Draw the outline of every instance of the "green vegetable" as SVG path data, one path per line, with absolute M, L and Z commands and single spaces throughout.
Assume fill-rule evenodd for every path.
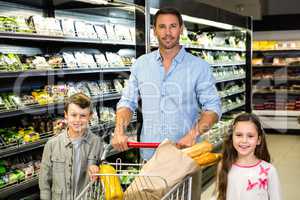
M 0 165 L 0 176 L 4 175 L 6 172 L 6 167 L 2 165 Z

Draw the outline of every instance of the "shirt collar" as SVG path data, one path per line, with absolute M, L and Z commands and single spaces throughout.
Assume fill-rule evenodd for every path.
M 67 133 L 67 129 L 64 129 L 61 134 L 64 134 L 62 135 L 63 139 L 62 137 L 64 145 L 65 146 L 67 146 L 71 144 L 72 142 L 69 137 Z M 91 144 L 91 138 L 90 134 L 91 134 L 89 130 L 87 130 L 82 138 L 82 141 L 86 142 L 87 144 Z
M 181 63 L 183 60 L 184 56 L 186 53 L 186 51 L 184 47 L 182 45 L 179 51 L 175 57 L 174 59 L 177 63 Z M 156 52 L 155 58 L 157 59 L 155 60 L 159 60 L 162 61 L 162 59 L 161 55 L 159 51 L 159 48 Z

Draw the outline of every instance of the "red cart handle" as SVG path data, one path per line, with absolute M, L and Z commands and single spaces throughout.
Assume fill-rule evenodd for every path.
M 158 147 L 160 143 L 155 143 L 139 142 L 127 142 L 127 146 L 130 148 L 156 148 Z

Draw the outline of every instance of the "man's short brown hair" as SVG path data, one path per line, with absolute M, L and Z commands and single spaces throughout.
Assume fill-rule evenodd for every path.
M 83 93 L 76 93 L 72 95 L 66 100 L 64 107 L 64 111 L 67 113 L 69 105 L 73 103 L 73 104 L 78 105 L 81 109 L 89 108 L 91 114 L 93 112 L 91 99 L 86 95 Z
M 170 14 L 175 15 L 178 19 L 180 27 L 181 26 L 183 25 L 183 21 L 182 17 L 180 13 L 177 9 L 173 8 L 162 8 L 158 10 L 154 16 L 153 21 L 154 28 L 156 25 L 158 16 L 161 15 L 166 14 Z

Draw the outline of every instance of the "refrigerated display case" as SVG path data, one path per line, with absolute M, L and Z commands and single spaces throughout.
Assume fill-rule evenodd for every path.
M 8 1 L 2 0 L 0 4 L 0 117 L 1 124 L 0 143 L 0 159 L 4 160 L 13 158 L 34 151 L 42 152 L 44 144 L 53 136 L 56 122 L 63 118 L 63 110 L 65 98 L 76 92 L 82 92 L 91 97 L 94 107 L 94 114 L 90 124 L 92 131 L 101 136 L 108 142 L 114 125 L 114 118 L 115 106 L 120 96 L 130 72 L 130 67 L 138 56 L 145 53 L 144 25 L 145 1 L 101 1 L 93 2 L 77 0 L 56 0 L 52 1 L 42 0 L 18 0 Z M 17 181 L 12 184 L 1 185 L 0 192 L 0 198 L 21 198 L 25 193 L 15 193 L 37 186 L 38 172 L 31 178 Z

